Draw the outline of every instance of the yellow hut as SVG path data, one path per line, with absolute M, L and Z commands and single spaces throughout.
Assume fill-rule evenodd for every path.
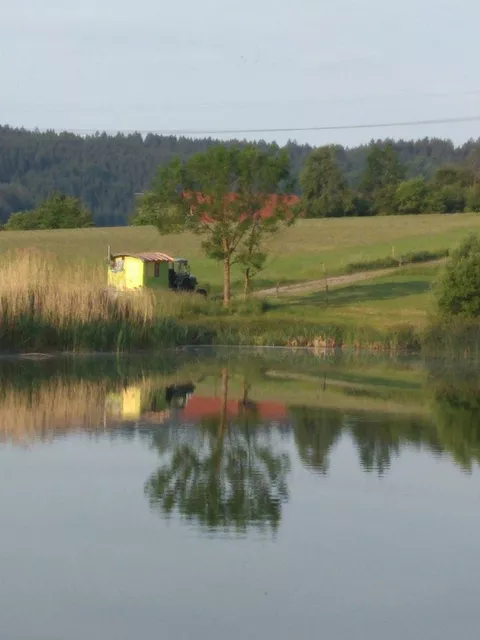
M 154 252 L 150 253 L 123 253 L 110 256 L 108 272 L 108 286 L 121 290 L 132 290 L 139 289 L 148 286 L 169 289 L 169 270 L 174 268 L 175 259 L 167 254 Z
M 157 252 L 149 253 L 123 253 L 110 255 L 108 270 L 108 286 L 120 290 L 133 290 L 145 287 L 170 289 L 181 288 L 176 284 L 190 278 L 187 259 L 175 258 L 166 254 Z
M 112 254 L 108 248 L 108 287 L 118 290 L 137 290 L 144 287 L 166 289 L 178 291 L 195 291 L 206 296 L 206 290 L 197 288 L 197 278 L 190 274 L 188 260 L 181 258 L 175 258 L 167 254 L 158 252 L 138 253 L 122 253 Z

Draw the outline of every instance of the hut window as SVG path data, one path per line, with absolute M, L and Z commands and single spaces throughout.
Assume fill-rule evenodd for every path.
M 154 277 L 158 278 L 160 274 L 160 265 L 157 261 L 154 265 Z

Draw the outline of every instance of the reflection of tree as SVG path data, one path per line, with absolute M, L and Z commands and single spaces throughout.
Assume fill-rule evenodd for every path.
M 159 468 L 146 483 L 145 490 L 151 505 L 159 508 L 167 515 L 176 511 L 189 520 L 196 521 L 206 529 L 229 528 L 245 531 L 252 526 L 262 528 L 267 524 L 274 530 L 278 527 L 281 516 L 281 505 L 289 498 L 286 479 L 289 469 L 289 461 L 286 454 L 274 454 L 271 442 L 256 428 L 250 428 L 251 409 L 245 401 L 239 419 L 228 420 L 228 372 L 226 368 L 222 372 L 222 389 L 220 414 L 204 420 L 197 431 L 195 441 L 172 438 L 170 442 L 171 455 L 169 461 Z
M 315 409 L 304 407 L 296 407 L 291 409 L 295 424 L 295 441 L 300 458 L 305 465 L 315 471 L 326 475 L 329 467 L 329 454 L 341 436 L 342 424 L 343 417 L 341 412 L 329 409 Z
M 382 423 L 381 425 L 369 423 L 359 419 L 352 427 L 351 431 L 354 442 L 357 449 L 362 467 L 366 471 L 377 471 L 379 475 L 383 475 L 390 467 L 391 459 L 393 455 L 398 455 L 400 448 L 399 443 L 400 439 L 399 434 L 394 432 L 389 424 Z
M 355 446 L 358 452 L 361 464 L 364 470 L 369 471 L 377 470 L 381 475 L 390 465 L 391 456 L 398 453 L 401 435 L 393 425 L 386 422 L 379 428 L 378 422 L 375 417 L 362 414 L 345 414 L 342 410 L 297 408 L 292 411 L 295 418 L 295 439 L 300 458 L 307 467 L 326 475 L 329 468 L 329 455 L 335 445 L 339 440 L 343 431 L 351 434 Z
M 301 407 L 291 409 L 295 422 L 295 439 L 300 459 L 307 467 L 326 475 L 329 469 L 329 455 L 343 433 L 350 435 L 359 457 L 362 468 L 369 473 L 375 471 L 381 475 L 385 473 L 390 466 L 392 457 L 397 456 L 403 446 L 414 446 L 427 445 L 431 450 L 438 451 L 439 447 L 433 430 L 428 423 L 415 417 L 390 414 L 381 414 L 370 412 L 345 412 L 339 409 L 310 409 Z
M 403 447 L 426 447 L 430 450 L 438 452 L 438 444 L 433 430 L 430 423 L 422 418 L 417 416 L 397 414 L 379 414 L 367 412 L 346 418 L 346 423 L 351 434 L 358 452 L 361 464 L 364 470 L 370 472 L 375 471 L 381 476 L 390 468 L 392 457 L 398 457 Z
M 449 452 L 457 463 L 465 470 L 471 470 L 473 462 L 480 464 L 480 377 L 476 369 L 464 364 L 462 368 L 460 364 L 455 368 L 438 369 L 436 365 L 431 366 L 430 385 L 432 389 L 433 401 L 433 413 L 439 441 L 445 451 Z

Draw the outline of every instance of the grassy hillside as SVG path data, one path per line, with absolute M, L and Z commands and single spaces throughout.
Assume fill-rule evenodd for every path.
M 480 216 L 476 214 L 458 214 L 454 215 L 427 215 L 315 220 L 302 220 L 272 240 L 267 267 L 255 284 L 257 288 L 270 285 L 291 283 L 323 278 L 323 262 L 328 275 L 339 274 L 348 263 L 364 261 L 391 256 L 393 246 L 396 257 L 408 252 L 425 250 L 434 251 L 453 247 L 471 231 L 480 232 Z M 192 270 L 202 282 L 217 288 L 221 285 L 222 270 L 217 264 L 203 256 L 199 237 L 192 234 L 185 234 L 161 237 L 156 229 L 149 227 L 120 227 L 49 231 L 11 232 L 0 232 L 0 255 L 12 249 L 34 247 L 51 252 L 70 262 L 86 262 L 101 264 L 105 258 L 108 244 L 116 251 L 142 251 L 157 250 L 188 258 L 191 263 Z M 234 280 L 240 281 L 240 274 L 234 271 Z

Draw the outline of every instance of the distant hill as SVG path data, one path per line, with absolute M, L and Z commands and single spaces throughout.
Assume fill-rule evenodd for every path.
M 4 222 L 12 212 L 30 209 L 55 191 L 80 197 L 93 212 L 97 226 L 124 225 L 134 208 L 135 194 L 148 188 L 157 166 L 177 156 L 186 158 L 218 142 L 213 139 L 194 139 L 183 137 L 131 134 L 108 135 L 104 133 L 84 137 L 69 133 L 41 132 L 0 126 L 0 221 Z M 462 162 L 473 148 L 480 148 L 480 139 L 455 148 L 452 141 L 426 138 L 418 141 L 392 141 L 409 176 L 423 175 L 429 177 L 441 164 Z M 338 163 L 351 185 L 356 185 L 364 168 L 366 155 L 371 145 L 386 144 L 387 140 L 376 140 L 367 145 L 348 149 L 338 146 Z M 300 170 L 312 147 L 291 142 L 286 145 L 296 176 Z M 260 141 L 257 145 L 266 148 L 268 143 Z M 242 144 L 233 139 L 229 144 Z

